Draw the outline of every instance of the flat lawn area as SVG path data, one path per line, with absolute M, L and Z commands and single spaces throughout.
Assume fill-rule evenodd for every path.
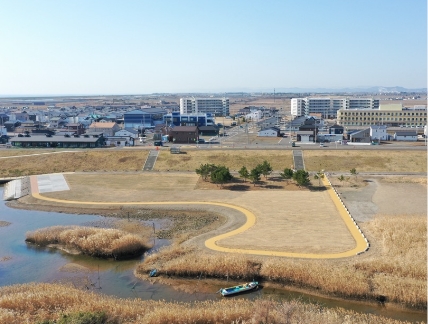
M 305 165 L 307 171 L 316 171 L 320 170 L 349 172 L 350 169 L 355 168 L 359 172 L 381 171 L 400 172 L 427 172 L 427 153 L 424 151 L 383 151 L 371 150 L 351 151 L 347 150 L 339 151 L 330 150 L 326 151 L 320 151 L 304 150 L 303 154 Z
M 75 200 L 104 201 L 150 201 L 146 199 L 158 200 L 158 196 L 168 199 L 173 197 L 172 191 L 182 191 L 187 192 L 192 191 L 196 184 L 199 176 L 195 174 L 174 174 L 170 175 L 166 174 L 150 173 L 128 174 L 70 174 L 64 175 L 71 190 L 46 194 L 48 196 L 63 199 Z M 147 192 L 151 193 L 150 198 L 147 198 Z
M 0 160 L 0 177 L 16 176 L 63 172 L 86 171 L 137 171 L 142 170 L 149 151 L 143 150 L 136 151 L 118 150 L 93 151 L 89 150 L 88 151 L 67 153 L 20 157 Z
M 232 171 L 238 171 L 242 166 L 246 166 L 248 170 L 250 170 L 260 163 L 266 160 L 269 162 L 274 170 L 282 170 L 291 166 L 293 162 L 291 151 L 281 150 L 235 150 L 231 151 L 209 150 L 205 150 L 193 151 L 189 150 L 182 154 L 171 154 L 166 151 L 161 151 L 154 167 L 155 170 L 162 171 L 170 170 L 179 171 L 194 171 L 202 164 L 209 163 L 219 165 L 223 165 L 227 167 Z

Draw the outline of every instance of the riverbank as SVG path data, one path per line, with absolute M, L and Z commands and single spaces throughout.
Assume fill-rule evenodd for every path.
M 215 229 L 225 220 L 220 216 L 215 223 L 195 222 L 195 217 L 202 211 L 188 210 L 146 210 L 136 207 L 109 209 L 70 207 L 61 207 L 31 204 L 34 198 L 28 197 L 7 204 L 16 207 L 33 208 L 52 211 L 99 214 L 116 217 L 142 219 L 156 221 L 163 219 L 172 222 L 177 214 L 186 220 L 187 226 L 171 226 L 177 230 L 169 231 L 169 237 L 175 239 L 175 244 L 145 258 L 135 272 L 137 278 L 146 279 L 149 269 L 158 268 L 160 275 L 176 278 L 184 277 L 195 278 L 199 276 L 210 278 L 248 280 L 257 279 L 261 281 L 281 284 L 297 289 L 302 289 L 312 294 L 387 304 L 391 307 L 405 307 L 411 309 L 426 309 L 426 272 L 423 253 L 427 240 L 413 240 L 407 233 L 420 233 L 415 236 L 421 238 L 426 237 L 426 220 L 422 217 L 409 218 L 397 216 L 391 224 L 391 217 L 361 224 L 363 231 L 368 235 L 371 242 L 375 242 L 369 252 L 354 259 L 328 260 L 294 260 L 271 257 L 256 258 L 242 255 L 220 254 L 200 248 L 204 241 L 199 235 Z M 398 251 L 410 249 L 406 244 L 414 244 L 411 249 L 414 253 L 402 255 Z M 395 240 L 385 241 L 382 237 L 392 237 L 393 232 Z M 205 220 L 210 219 L 212 214 L 207 214 Z M 384 240 L 383 246 L 376 243 Z M 156 233 L 163 233 L 161 228 Z
M 224 299 L 220 301 L 198 302 L 191 305 L 193 311 L 189 312 L 189 303 L 170 303 L 159 301 L 143 301 L 136 299 L 119 299 L 76 289 L 70 286 L 55 284 L 28 284 L 4 287 L 0 288 L 0 322 L 6 323 L 27 322 L 40 322 L 48 320 L 57 320 L 66 315 L 70 318 L 81 316 L 101 316 L 108 322 L 145 323 L 214 323 L 250 323 L 254 322 L 275 323 L 284 323 L 284 319 L 289 323 L 343 323 L 352 318 L 352 323 L 381 323 L 390 324 L 409 323 L 370 314 L 361 314 L 341 309 L 328 309 L 315 304 L 311 305 L 305 304 L 298 301 L 286 302 L 276 302 L 269 300 L 261 300 L 251 301 L 240 299 Z M 37 312 L 33 311 L 37 307 Z

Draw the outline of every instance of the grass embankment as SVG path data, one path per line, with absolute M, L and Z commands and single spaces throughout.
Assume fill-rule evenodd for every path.
M 387 150 L 383 151 L 369 150 L 358 150 L 354 151 L 346 150 L 328 150 L 324 151 L 308 150 L 304 150 L 303 154 L 306 170 L 311 171 L 317 171 L 321 170 L 332 171 L 349 172 L 350 169 L 355 168 L 359 172 L 385 171 L 392 172 L 426 172 L 427 166 L 426 151 L 398 151 Z M 249 170 L 265 160 L 269 162 L 275 171 L 280 171 L 293 166 L 292 152 L 288 150 L 244 150 L 222 151 L 218 150 L 198 151 L 193 151 L 189 150 L 183 154 L 176 154 L 172 155 L 168 152 L 162 150 L 155 165 L 154 169 L 160 171 L 193 171 L 202 164 L 207 163 L 226 166 L 232 171 L 238 171 L 242 166 L 246 166 Z
M 1 159 L 0 177 L 20 176 L 58 172 L 101 171 L 140 171 L 143 167 L 148 154 L 148 150 L 90 150 L 53 154 L 39 155 Z M 305 167 L 309 171 L 318 171 L 322 169 L 329 171 L 349 172 L 351 168 L 356 168 L 358 172 L 386 171 L 393 172 L 426 172 L 427 166 L 426 151 L 395 151 L 389 150 L 385 151 L 367 150 L 362 151 L 336 150 L 317 151 L 313 150 L 304 150 Z M 232 171 L 238 171 L 242 166 L 246 166 L 249 170 L 265 160 L 269 162 L 275 171 L 282 171 L 293 166 L 292 151 L 288 150 L 201 150 L 189 150 L 181 154 L 171 154 L 166 150 L 161 150 L 154 168 L 157 171 L 193 171 L 202 164 L 207 163 L 226 166 Z M 28 154 L 38 153 L 38 151 L 28 150 Z M 18 151 L 23 153 L 27 151 Z
M 275 258 L 264 258 L 250 257 L 238 254 L 207 254 L 195 248 L 181 246 L 177 244 L 163 249 L 159 253 L 148 256 L 135 270 L 136 277 L 145 278 L 149 269 L 158 268 L 160 275 L 165 274 L 175 276 L 196 277 L 201 275 L 206 277 L 248 279 L 258 279 L 262 281 L 271 281 L 293 286 L 312 289 L 319 293 L 328 295 L 355 299 L 374 300 L 398 303 L 411 308 L 426 309 L 427 301 L 427 288 L 426 221 L 425 217 L 393 216 L 395 217 L 378 217 L 364 226 L 363 230 L 373 236 L 372 241 L 380 243 L 370 257 L 357 257 L 353 259 L 332 262 L 324 260 L 295 260 Z
M 357 151 L 343 150 L 338 151 L 330 150 L 324 151 L 306 150 L 303 153 L 306 170 L 311 171 L 317 171 L 321 170 L 347 172 L 353 168 L 360 172 L 373 172 L 377 171 L 398 172 L 427 172 L 427 160 L 426 151 L 374 150 L 355 150 Z
M 89 151 L 53 154 L 19 157 L 4 159 L 1 160 L 0 169 L 0 177 L 21 176 L 61 172 L 94 171 L 140 171 L 143 167 L 149 151 L 141 150 L 136 151 L 118 150 L 88 150 Z
M 120 299 L 77 289 L 70 286 L 55 284 L 25 284 L 0 288 L 0 323 L 34 323 L 51 320 L 91 318 L 92 323 L 144 323 L 148 324 L 167 323 L 306 323 L 346 323 L 350 321 L 357 324 L 362 323 L 381 323 L 390 324 L 409 323 L 370 314 L 360 314 L 338 308 L 334 309 L 329 309 L 313 304 L 306 304 L 296 301 L 277 302 L 265 300 L 222 299 L 221 301 L 211 301 L 192 303 L 170 303 L 162 301 L 144 301 L 137 299 Z M 82 323 L 76 320 L 72 323 Z
M 137 236 L 118 229 L 107 229 L 90 227 L 68 226 L 55 226 L 36 230 L 32 232 L 28 232 L 26 236 L 26 241 L 32 243 L 42 246 L 46 246 L 52 244 L 57 244 L 68 249 L 76 250 L 84 254 L 98 257 L 120 259 L 134 256 L 142 253 L 149 248 L 147 241 Z
M 182 154 L 171 154 L 166 151 L 161 151 L 155 165 L 154 170 L 159 171 L 195 171 L 202 164 L 209 163 L 217 165 L 224 165 L 232 171 L 239 171 L 245 165 L 249 171 L 265 160 L 269 162 L 274 170 L 282 170 L 290 167 L 293 163 L 292 152 L 284 150 L 241 150 L 225 151 L 217 150 L 207 151 L 189 150 Z

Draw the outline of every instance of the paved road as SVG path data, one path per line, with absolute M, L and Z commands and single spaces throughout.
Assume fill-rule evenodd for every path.
M 346 209 L 335 192 L 326 179 L 322 180 L 327 189 L 332 200 L 349 230 L 356 242 L 355 248 L 344 252 L 320 254 L 308 253 L 302 253 L 286 252 L 263 250 L 237 249 L 219 246 L 217 242 L 228 237 L 234 236 L 247 230 L 256 224 L 256 216 L 250 211 L 245 208 L 231 204 L 215 202 L 184 202 L 180 201 L 174 202 L 100 202 L 82 201 L 64 200 L 47 197 L 40 195 L 38 188 L 36 176 L 31 176 L 31 188 L 33 197 L 37 199 L 47 201 L 65 204 L 82 205 L 149 205 L 153 206 L 158 205 L 204 205 L 225 207 L 233 209 L 244 214 L 246 218 L 245 224 L 236 229 L 211 238 L 205 241 L 205 246 L 210 249 L 221 252 L 246 254 L 253 255 L 274 256 L 313 259 L 334 259 L 354 256 L 367 250 L 368 244 L 363 234 L 351 218 Z

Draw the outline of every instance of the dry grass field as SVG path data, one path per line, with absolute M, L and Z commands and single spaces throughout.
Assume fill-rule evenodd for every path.
M 62 150 L 58 149 L 18 149 L 12 148 L 14 149 L 4 149 L 0 150 L 0 157 L 18 156 L 23 155 L 29 155 L 47 153 L 52 153 L 64 151 L 65 149 Z
M 175 154 L 173 155 L 165 151 L 161 151 L 155 165 L 154 170 L 159 171 L 192 171 L 192 172 L 202 164 L 209 163 L 226 166 L 232 171 L 238 171 L 242 166 L 246 166 L 250 170 L 260 163 L 266 160 L 271 164 L 274 170 L 283 170 L 283 169 L 291 166 L 293 162 L 292 157 L 292 152 L 288 151 L 262 150 L 264 151 L 248 150 L 221 151 L 217 150 L 209 151 L 197 151 L 189 150 L 182 154 Z
M 378 151 L 374 150 L 366 151 L 352 151 L 348 150 L 340 151 L 313 151 L 305 150 L 303 153 L 306 169 L 309 171 L 317 171 L 319 170 L 349 172 L 351 168 L 356 168 L 358 172 L 384 171 L 393 172 L 427 172 L 427 156 L 425 151 Z
M 19 157 L 7 159 L 2 159 L 0 163 L 0 177 L 16 176 L 63 172 L 86 171 L 140 171 L 143 167 L 149 151 L 141 150 L 136 151 L 120 150 L 105 150 L 99 151 L 97 150 L 89 151 L 34 156 L 28 157 Z
M 284 323 L 328 323 L 335 324 L 351 322 L 355 324 L 376 323 L 392 324 L 409 323 L 370 314 L 360 314 L 338 308 L 329 309 L 315 304 L 304 304 L 298 301 L 286 301 L 280 302 L 265 300 L 223 299 L 219 301 L 209 301 L 193 303 L 171 303 L 163 301 L 144 301 L 137 299 L 120 299 L 77 289 L 70 286 L 58 284 L 25 284 L 0 288 L 0 322 L 13 324 L 28 323 L 54 323 L 46 320 L 65 322 L 65 317 L 69 323 L 143 323 L 152 324 L 175 323 L 238 323 L 236 324 L 265 323 L 277 324 Z M 82 318 L 88 320 L 83 322 Z
M 85 150 L 87 151 L 0 159 L 0 177 L 16 176 L 62 172 L 97 171 L 141 171 L 143 167 L 148 154 L 148 150 Z M 354 167 L 360 172 L 373 171 L 380 171 L 427 172 L 426 151 L 358 151 L 340 150 L 317 151 L 305 150 L 304 155 L 306 170 L 311 171 L 321 170 L 347 172 Z M 202 164 L 209 163 L 226 166 L 232 171 L 238 171 L 243 165 L 250 169 L 266 160 L 270 163 L 275 171 L 281 171 L 285 168 L 290 168 L 293 162 L 291 150 L 184 150 L 183 154 L 171 154 L 166 150 L 161 150 L 154 168 L 155 171 L 188 171 L 192 172 Z M 40 151 L 27 150 L 15 151 L 19 154 L 27 153 L 32 154 Z M 259 141 L 258 137 L 252 136 L 251 141 Z M 275 138 L 274 143 L 279 139 Z

